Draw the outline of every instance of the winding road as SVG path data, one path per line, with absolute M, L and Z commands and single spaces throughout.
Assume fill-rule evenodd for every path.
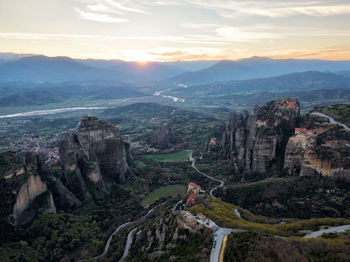
M 193 157 L 193 151 L 191 150 L 190 152 L 189 159 L 192 163 L 192 168 L 194 169 L 200 174 L 212 180 L 220 183 L 221 184 L 215 187 L 210 190 L 209 195 L 214 198 L 216 198 L 213 194 L 213 193 L 217 188 L 222 187 L 224 186 L 224 182 L 218 179 L 212 177 L 204 173 L 199 170 L 198 169 L 195 165 L 195 159 Z
M 172 210 L 172 212 L 173 214 L 176 210 L 178 206 L 179 205 L 183 203 L 183 200 L 181 200 L 177 202 Z
M 304 236 L 304 238 L 310 239 L 311 238 L 316 238 L 323 235 L 323 234 L 332 233 L 337 233 L 344 232 L 348 230 L 350 230 L 350 225 L 344 225 L 342 226 L 334 227 L 326 229 L 313 232 Z
M 130 227 L 136 227 L 141 224 L 144 223 L 147 218 L 155 213 L 158 208 L 166 203 L 167 201 L 156 206 L 148 211 L 145 215 L 138 219 L 133 221 L 127 222 L 121 225 L 111 234 L 106 243 L 103 253 L 97 256 L 87 259 L 79 260 L 82 261 L 94 261 L 99 259 L 103 257 L 108 253 L 112 239 L 116 235 L 123 230 Z M 127 241 L 126 244 L 122 258 L 118 261 L 123 261 L 128 255 L 132 242 L 133 235 L 137 228 L 134 228 L 128 235 Z
M 103 257 L 108 253 L 112 239 L 116 235 L 123 230 L 130 227 L 136 227 L 129 232 L 123 254 L 119 261 L 120 262 L 124 261 L 129 254 L 133 239 L 133 237 L 137 229 L 137 226 L 141 225 L 148 217 L 155 213 L 156 209 L 162 205 L 163 205 L 167 202 L 164 202 L 151 209 L 143 216 L 135 221 L 127 222 L 121 225 L 112 233 L 108 239 L 105 247 L 103 253 L 98 256 L 88 259 L 80 260 L 83 261 L 89 261 L 96 260 Z M 246 231 L 241 229 L 221 228 L 215 222 L 209 219 L 205 221 L 200 219 L 196 219 L 198 223 L 202 224 L 207 227 L 214 231 L 214 235 L 213 246 L 211 252 L 210 258 L 210 262 L 219 262 L 220 258 L 220 253 L 223 240 L 225 236 L 231 233 L 240 233 Z M 312 238 L 316 238 L 326 233 L 335 233 L 344 232 L 350 229 L 350 225 L 345 225 L 343 226 L 339 226 L 313 232 L 304 236 L 304 238 L 308 239 Z M 218 179 L 212 177 L 200 171 L 195 165 L 195 160 L 193 157 L 193 151 L 191 150 L 189 155 L 189 159 L 192 163 L 192 167 L 196 172 L 205 177 L 212 180 L 221 183 L 217 186 L 216 186 L 210 190 L 209 194 L 212 198 L 216 198 L 212 193 L 218 188 L 224 186 L 224 182 Z M 179 205 L 183 203 L 183 200 L 179 200 L 172 209 L 172 213 L 174 213 Z M 235 208 L 234 211 L 237 217 L 241 218 L 241 214 L 237 208 Z M 193 216 L 191 213 L 187 211 L 187 215 Z
M 130 231 L 127 237 L 127 240 L 123 255 L 121 259 L 118 261 L 120 262 L 124 261 L 127 257 L 129 253 L 129 251 L 131 247 L 134 233 L 136 232 L 137 228 L 135 228 L 131 231 Z
M 226 228 L 222 228 L 218 226 L 214 222 L 210 220 L 206 222 L 200 221 L 202 220 L 198 220 L 196 221 L 214 230 L 214 235 L 213 246 L 211 252 L 210 258 L 210 262 L 217 262 L 219 261 L 221 246 L 222 246 L 223 238 L 227 235 L 234 232 L 236 233 L 243 232 L 246 230 L 236 229 Z M 190 152 L 189 159 L 192 163 L 192 168 L 196 170 L 197 172 L 198 173 L 212 180 L 220 183 L 219 185 L 215 187 L 210 190 L 209 194 L 212 198 L 216 198 L 213 194 L 213 193 L 217 188 L 222 187 L 224 186 L 224 182 L 218 179 L 212 177 L 200 171 L 195 165 L 195 160 L 193 157 L 193 151 L 191 150 Z M 234 209 L 235 214 L 241 219 L 241 215 L 238 209 Z
M 333 123 L 343 127 L 345 129 L 349 131 L 350 131 L 350 128 L 344 124 L 342 123 L 340 123 L 334 120 L 335 119 L 325 114 L 318 112 L 313 112 L 310 114 L 318 116 L 325 118 L 326 118 L 331 122 L 329 123 Z

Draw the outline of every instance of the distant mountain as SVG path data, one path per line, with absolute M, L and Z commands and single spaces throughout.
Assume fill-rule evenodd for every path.
M 168 62 L 164 62 L 183 69 L 186 71 L 188 71 L 192 72 L 197 71 L 210 67 L 219 62 L 218 60 L 202 60 L 198 61 L 182 61 Z
M 237 90 L 248 92 L 259 91 L 281 92 L 288 91 L 305 91 L 317 89 L 334 88 L 350 88 L 350 81 L 344 77 L 334 74 L 330 73 L 326 73 L 315 71 L 307 71 L 309 72 L 296 73 L 288 74 L 280 76 L 267 78 L 256 79 L 243 81 L 239 83 L 236 87 Z
M 10 62 L 1 66 L 0 67 L 0 81 L 37 82 L 51 82 L 74 81 L 91 81 L 95 80 L 118 81 L 126 80 L 120 73 L 112 70 L 97 68 L 85 65 L 67 57 L 48 57 L 39 55 L 39 56 L 23 57 L 16 61 Z
M 11 61 L 17 60 L 24 57 L 35 56 L 35 54 L 20 54 L 9 52 L 0 52 L 0 59 L 2 59 L 10 61 L 13 60 Z
M 345 77 L 350 78 L 350 69 L 349 71 L 345 71 L 337 72 L 338 75 L 341 75 Z
M 306 91 L 320 89 L 343 88 L 350 88 L 350 81 L 346 77 L 339 75 L 314 71 L 308 71 L 310 72 L 294 73 L 275 77 L 252 79 L 253 80 L 213 82 L 215 83 L 198 85 L 187 88 L 176 88 L 164 92 L 165 95 L 170 95 L 185 98 L 207 96 L 216 96 L 234 94 L 245 94 L 261 92 L 272 92 L 276 93 L 287 92 Z
M 52 103 L 56 103 L 62 101 L 62 97 L 58 96 L 55 94 L 49 91 L 45 90 L 32 90 L 34 91 L 19 92 L 16 94 L 11 95 L 0 98 L 0 107 L 11 106 L 18 106 L 39 105 L 43 105 Z
M 2 59 L 0 57 L 0 66 L 5 64 L 9 62 L 8 60 Z
M 243 95 L 231 95 L 224 98 L 226 100 L 233 100 L 238 102 L 241 104 L 248 105 L 252 106 L 256 104 L 262 104 L 274 99 L 277 99 L 283 97 L 289 97 L 298 99 L 301 103 L 304 110 L 311 110 L 315 106 L 319 106 L 332 104 L 339 103 L 350 103 L 350 88 L 345 89 L 341 88 L 336 88 L 334 89 L 325 89 L 304 91 L 291 92 L 293 91 L 279 93 L 264 91 L 266 92 L 258 92 L 253 94 Z
M 97 82 L 94 82 L 90 84 L 84 83 L 81 84 L 77 83 L 70 83 L 63 82 L 54 84 L 29 85 L 25 88 L 19 88 L 15 85 L 8 85 L 0 86 L 0 107 L 13 106 L 21 106 L 44 105 L 71 100 L 75 100 L 78 104 L 82 98 L 85 102 L 87 99 L 94 100 L 105 100 L 141 97 L 146 95 L 137 90 L 137 88 L 133 86 L 124 84 L 116 85 L 118 84 L 111 85 L 101 84 Z
M 308 71 L 342 71 L 350 68 L 350 61 L 336 61 L 316 60 L 276 59 L 257 57 L 252 57 L 252 58 L 233 61 L 221 61 L 211 67 L 200 70 L 196 72 L 187 72 L 173 78 L 168 79 L 166 83 L 194 85 L 193 84 L 209 83 L 219 81 L 240 80 L 244 80 L 257 78 L 277 76 L 283 74 Z
M 187 70 L 176 66 L 171 63 L 148 62 L 146 63 L 132 62 L 128 62 L 120 60 L 105 60 L 88 59 L 84 60 L 75 60 L 86 65 L 100 68 L 104 69 L 108 69 L 117 71 L 123 74 L 126 78 L 128 82 L 133 83 L 149 81 L 154 81 L 176 76 L 180 74 L 185 72 Z

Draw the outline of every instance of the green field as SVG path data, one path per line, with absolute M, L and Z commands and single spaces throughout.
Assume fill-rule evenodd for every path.
M 146 154 L 148 155 L 143 155 L 144 158 L 150 159 L 155 161 L 164 162 L 182 162 L 188 159 L 190 151 L 183 151 L 181 152 L 174 153 L 168 154 L 156 154 L 152 155 Z
M 150 205 L 161 198 L 164 198 L 173 196 L 178 194 L 182 195 L 186 193 L 186 186 L 181 184 L 178 184 L 174 185 L 170 185 L 161 187 L 146 195 L 144 199 L 141 201 L 141 205 L 145 208 L 149 207 Z

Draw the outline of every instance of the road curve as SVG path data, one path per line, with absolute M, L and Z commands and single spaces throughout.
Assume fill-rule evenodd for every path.
M 222 243 L 225 236 L 233 232 L 244 232 L 244 230 L 237 229 L 223 228 L 222 228 L 218 226 L 213 221 L 209 221 L 206 223 L 202 223 L 204 222 L 198 220 L 196 221 L 214 230 L 214 235 L 213 246 L 211 252 L 210 258 L 210 262 L 218 262 L 219 260 L 220 252 Z M 217 198 L 213 195 L 213 193 L 217 188 L 222 187 L 224 186 L 224 182 L 218 179 L 212 177 L 200 171 L 195 165 L 195 160 L 193 157 L 193 151 L 191 150 L 190 152 L 189 159 L 192 163 L 192 168 L 194 169 L 200 174 L 212 180 L 220 183 L 219 185 L 213 188 L 209 191 L 209 195 L 213 198 Z M 241 217 L 240 213 L 238 209 L 234 209 L 235 214 L 239 217 Z
M 326 229 L 313 232 L 304 236 L 304 238 L 310 239 L 311 238 L 316 238 L 323 235 L 323 234 L 332 233 L 337 233 L 344 232 L 348 230 L 350 230 L 350 225 L 344 225 L 342 226 L 334 227 Z
M 175 205 L 172 210 L 172 212 L 173 214 L 176 210 L 178 206 L 179 205 L 183 203 L 183 200 L 179 200 L 181 201 L 178 201 Z
M 217 188 L 222 187 L 224 186 L 224 182 L 218 179 L 212 177 L 204 173 L 199 170 L 198 169 L 195 165 L 195 159 L 193 157 L 193 151 L 191 150 L 190 152 L 189 159 L 192 163 L 192 168 L 194 169 L 200 174 L 212 180 L 220 183 L 221 184 L 215 187 L 210 190 L 209 195 L 214 198 L 216 197 L 213 194 L 213 193 Z
M 127 237 L 127 240 L 123 255 L 121 259 L 118 261 L 120 262 L 124 261 L 127 257 L 129 253 L 129 251 L 131 247 L 134 233 L 136 232 L 137 228 L 135 228 L 131 231 L 130 231 Z
M 80 260 L 81 261 L 94 261 L 99 259 L 103 257 L 108 253 L 112 239 L 116 235 L 123 230 L 130 227 L 137 226 L 141 224 L 150 216 L 155 213 L 156 209 L 161 206 L 165 204 L 167 201 L 156 206 L 148 211 L 145 215 L 138 219 L 133 221 L 127 222 L 121 225 L 111 234 L 106 243 L 103 253 L 97 256 L 91 258 Z M 123 259 L 125 252 L 127 257 L 132 241 L 132 233 L 130 236 L 131 231 L 128 236 L 127 242 L 124 250 Z M 129 235 L 131 239 L 130 241 L 129 239 Z M 137 229 L 136 227 L 135 230 Z M 129 247 L 128 245 L 129 242 Z
M 326 118 L 331 122 L 329 123 L 333 123 L 343 127 L 345 129 L 349 131 L 350 131 L 350 128 L 344 124 L 336 121 L 335 122 L 334 118 L 331 117 L 325 114 L 318 112 L 313 112 L 310 114 L 318 116 L 325 118 Z

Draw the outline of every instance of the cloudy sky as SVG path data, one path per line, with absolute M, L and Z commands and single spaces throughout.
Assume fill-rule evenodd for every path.
M 0 52 L 31 53 L 58 56 L 64 55 L 76 58 L 100 58 L 145 61 L 155 60 L 159 61 L 221 59 L 236 59 L 253 56 L 266 56 L 276 58 L 316 58 L 338 60 L 350 59 L 350 0 L 344 0 L 217 0 L 50 0 L 0 0 Z

